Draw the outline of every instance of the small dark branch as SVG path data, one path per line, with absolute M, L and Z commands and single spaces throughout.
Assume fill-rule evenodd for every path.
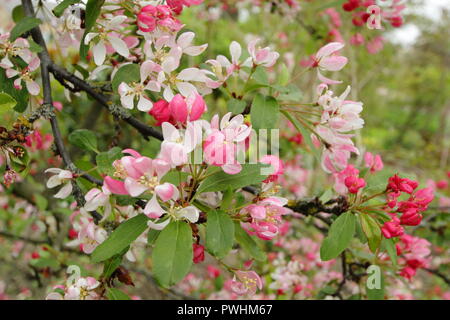
M 348 203 L 346 198 L 342 196 L 330 200 L 325 203 L 322 203 L 319 198 L 316 197 L 310 200 L 303 200 L 299 201 L 293 205 L 288 205 L 287 207 L 297 212 L 306 216 L 310 215 L 316 217 L 324 222 L 330 226 L 332 222 L 331 219 L 324 217 L 320 215 L 321 212 L 334 214 L 338 216 L 348 210 Z
M 445 275 L 439 271 L 437 270 L 426 268 L 423 269 L 430 273 L 442 279 L 446 284 L 450 286 L 450 279 Z
M 131 115 L 123 108 L 112 104 L 109 98 L 103 94 L 98 90 L 82 79 L 69 72 L 65 69 L 53 63 L 52 62 L 49 66 L 50 71 L 54 74 L 57 80 L 65 85 L 65 81 L 67 81 L 74 85 L 77 91 L 84 91 L 97 101 L 104 107 L 108 109 L 110 113 L 116 117 L 125 121 L 137 130 L 144 138 L 153 137 L 159 140 L 163 140 L 162 133 L 152 127 L 147 125 Z
M 73 163 L 65 147 L 57 119 L 54 113 L 49 68 L 52 62 L 48 53 L 45 41 L 39 27 L 35 27 L 30 31 L 34 41 L 42 47 L 42 51 L 38 53 L 40 60 L 43 91 L 44 95 L 43 104 L 42 108 L 45 110 L 51 124 L 53 134 L 56 147 L 66 166 L 70 170 L 76 173 L 80 172 Z M 22 4 L 26 16 L 33 17 L 35 15 L 33 6 L 31 0 L 22 0 Z M 84 198 L 76 183 L 73 183 L 74 195 L 79 205 L 83 205 Z M 94 183 L 99 182 L 99 180 L 87 174 L 83 174 L 82 177 Z M 98 216 L 93 214 L 94 219 L 98 220 Z
M 343 289 L 346 282 L 347 273 L 347 269 L 346 254 L 345 249 L 341 254 L 341 261 L 342 275 L 342 279 L 338 286 L 337 290 L 332 295 L 332 296 L 336 296 L 340 298 L 342 300 L 343 298 L 341 292 Z

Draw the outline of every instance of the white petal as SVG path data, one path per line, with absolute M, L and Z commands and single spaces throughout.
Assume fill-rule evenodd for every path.
M 148 99 L 141 95 L 138 102 L 137 109 L 144 112 L 147 112 L 151 110 L 153 106 L 152 102 Z
M 64 199 L 70 195 L 72 191 L 72 184 L 69 182 L 68 182 L 60 189 L 58 193 L 54 195 L 55 198 Z
M 106 55 L 106 48 L 103 42 L 101 40 L 100 42 L 96 44 L 93 48 L 94 61 L 96 64 L 97 65 L 102 65 L 105 59 Z
M 116 37 L 111 37 L 113 36 L 109 37 L 108 38 L 108 39 L 110 43 L 117 53 L 121 55 L 126 58 L 130 55 L 129 50 L 126 43 L 121 39 Z

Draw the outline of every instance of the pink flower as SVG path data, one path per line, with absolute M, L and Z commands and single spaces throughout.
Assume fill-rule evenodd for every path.
M 212 265 L 208 265 L 207 268 L 207 270 L 208 276 L 214 279 L 220 276 L 221 272 L 220 269 L 219 269 Z
M 344 182 L 350 193 L 356 194 L 359 190 L 360 189 L 366 186 L 366 183 L 364 179 L 363 178 L 359 178 L 355 176 L 349 176 L 345 178 Z
M 197 264 L 204 261 L 205 256 L 204 255 L 204 246 L 194 243 L 193 246 L 193 261 L 196 265 Z
M 324 83 L 328 84 L 332 84 L 341 83 L 341 81 L 337 81 L 329 79 L 323 76 L 320 72 L 320 70 L 333 71 L 339 71 L 347 64 L 348 60 L 346 57 L 337 55 L 337 52 L 343 48 L 344 44 L 340 42 L 331 42 L 319 49 L 314 58 L 315 62 L 313 66 L 319 68 L 318 72 L 319 80 Z
M 350 42 L 352 45 L 357 46 L 364 44 L 364 39 L 363 35 L 359 33 L 356 33 L 351 37 Z
M 188 122 L 185 130 L 181 129 L 178 129 L 168 122 L 163 122 L 162 127 L 164 140 L 161 145 L 161 149 L 159 157 L 165 161 L 171 166 L 174 167 L 188 163 L 188 155 L 195 149 L 197 145 L 201 144 L 202 138 L 202 128 L 200 122 Z
M 348 190 L 345 184 L 345 179 L 350 176 L 358 176 L 359 174 L 359 170 L 355 168 L 354 167 L 353 165 L 349 164 L 345 169 L 337 173 L 334 173 L 333 176 L 335 180 L 334 188 L 338 193 L 343 194 L 347 194 Z
M 164 122 L 171 122 L 173 125 L 174 123 L 173 119 L 171 119 L 171 111 L 169 108 L 169 103 L 163 99 L 160 100 L 154 103 L 152 108 L 149 112 L 149 114 L 153 116 L 157 121 L 156 125 L 159 126 Z
M 387 222 L 385 222 L 383 226 L 382 225 L 381 230 L 385 238 L 389 238 L 396 237 L 400 236 L 404 234 L 404 230 L 402 226 L 400 225 L 400 221 L 394 214 L 391 220 Z
M 252 271 L 239 271 L 241 270 L 235 272 L 235 276 L 230 286 L 232 291 L 233 292 L 238 295 L 243 295 L 247 294 L 250 295 L 254 295 L 257 289 L 262 290 L 262 280 L 256 272 Z
M 262 163 L 266 164 L 270 164 L 270 175 L 263 182 L 267 183 L 270 182 L 277 181 L 279 176 L 283 174 L 284 170 L 283 164 L 282 160 L 278 157 L 274 155 L 266 155 L 259 161 Z
M 283 206 L 287 204 L 287 199 L 276 197 L 268 197 L 254 204 L 252 204 L 243 208 L 240 213 L 243 215 L 250 215 L 250 222 L 246 223 L 241 223 L 241 226 L 251 235 L 255 235 L 263 240 L 271 240 L 279 233 L 282 220 L 282 216 L 287 214 L 291 211 Z
M 248 45 L 248 51 L 251 57 L 252 57 L 253 63 L 255 65 L 261 65 L 268 68 L 272 67 L 276 62 L 279 57 L 279 53 L 271 50 L 269 47 L 262 48 L 256 47 L 257 43 L 261 40 L 260 39 L 256 39 L 251 41 L 250 41 Z
M 137 16 L 137 21 L 138 27 L 141 31 L 146 32 L 152 32 L 158 27 L 164 27 L 169 29 L 170 31 L 175 32 L 179 31 L 182 27 L 182 23 L 172 16 L 172 12 L 170 7 L 166 5 L 160 5 L 156 6 L 148 5 L 143 7 Z
M 205 162 L 211 165 L 220 166 L 227 174 L 236 174 L 240 172 L 242 168 L 236 157 L 239 152 L 245 150 L 245 139 L 251 134 L 251 126 L 244 125 L 244 118 L 241 114 L 236 116 L 231 119 L 231 111 L 224 116 L 220 122 L 220 129 L 219 126 L 219 119 L 218 115 L 215 115 L 212 120 L 206 131 L 207 136 L 203 144 L 204 158 Z
M 373 173 L 379 171 L 383 169 L 383 163 L 380 155 L 375 155 L 375 156 L 371 153 L 370 152 L 366 152 L 364 156 L 365 163 L 365 167 L 370 168 L 370 172 Z

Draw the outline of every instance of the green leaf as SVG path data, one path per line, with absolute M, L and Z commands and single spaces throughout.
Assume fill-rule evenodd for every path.
M 138 82 L 140 79 L 140 69 L 138 64 L 132 64 L 134 63 L 130 64 L 127 64 L 118 69 L 113 78 L 111 83 L 114 91 L 117 92 L 118 90 L 119 85 L 123 82 L 128 83 L 134 82 Z
M 98 262 L 106 260 L 119 253 L 132 243 L 135 240 L 147 229 L 147 224 L 148 218 L 145 214 L 140 214 L 120 224 L 118 228 L 114 230 L 112 234 L 102 243 L 95 249 L 91 256 L 92 262 Z
M 153 245 L 156 240 L 161 232 L 160 230 L 151 229 L 148 231 L 147 238 L 147 245 Z
M 38 26 L 41 22 L 41 20 L 37 18 L 31 17 L 25 17 L 19 21 L 10 32 L 10 41 L 13 41 L 25 33 Z
M 106 291 L 106 295 L 109 300 L 131 300 L 131 298 L 123 292 L 121 290 L 114 288 L 107 288 Z
M 282 63 L 281 68 L 281 72 L 280 70 L 279 76 L 277 80 L 277 84 L 281 86 L 284 86 L 288 85 L 289 81 L 290 75 L 289 71 L 285 63 Z
M 304 140 L 317 160 L 320 161 L 320 157 L 318 151 L 318 150 L 314 145 L 312 141 L 311 134 L 311 132 L 307 130 L 307 128 L 302 125 L 298 120 L 287 111 L 284 110 L 280 112 L 294 125 L 294 126 L 302 135 Z
M 58 17 L 59 17 L 64 13 L 65 9 L 74 4 L 81 2 L 81 0 L 64 0 L 56 6 L 52 11 L 55 16 Z
M 255 70 L 252 76 L 252 78 L 255 82 L 259 84 L 267 85 L 269 84 L 269 80 L 267 75 L 266 68 L 261 66 L 258 66 Z
M 234 114 L 239 114 L 243 112 L 246 106 L 246 102 L 244 100 L 234 99 L 235 98 L 228 100 L 227 105 L 227 109 Z
M 347 212 L 338 217 L 332 224 L 329 230 L 327 237 L 323 241 L 320 250 L 321 261 L 327 261 L 336 258 L 343 251 L 347 248 L 355 232 L 355 223 L 356 219 L 353 213 Z
M 0 115 L 7 113 L 13 110 L 13 108 L 17 105 L 17 101 L 12 97 L 9 94 L 5 93 L 1 92 L 3 93 L 0 93 Z
M 382 246 L 387 252 L 394 266 L 397 267 L 397 252 L 395 244 L 393 239 L 387 239 L 383 237 L 382 242 Z
M 236 240 L 245 251 L 249 254 L 256 260 L 261 261 L 265 261 L 267 258 L 266 254 L 259 246 L 253 238 L 241 227 L 239 222 L 235 222 L 235 234 Z
M 232 199 L 233 201 L 234 194 L 233 190 L 229 187 L 223 194 L 222 200 L 220 208 L 221 210 L 225 210 L 225 211 L 229 209 L 231 205 Z
M 68 137 L 69 142 L 74 145 L 84 150 L 90 150 L 99 153 L 98 149 L 97 148 L 97 139 L 95 133 L 87 129 L 79 129 L 70 133 Z
M 162 177 L 160 182 L 163 183 L 167 182 L 170 183 L 174 184 L 176 186 L 180 184 L 181 182 L 185 182 L 186 181 L 188 176 L 189 176 L 189 173 L 185 172 L 181 172 L 176 170 L 172 170 L 168 172 Z
M 234 240 L 234 225 L 232 220 L 228 214 L 221 210 L 212 210 L 208 212 L 206 228 L 206 249 L 218 258 L 222 258 L 227 255 L 232 248 Z
M 381 230 L 378 224 L 370 215 L 363 213 L 359 215 L 360 221 L 363 231 L 367 238 L 370 250 L 375 253 L 379 246 L 380 246 L 381 240 Z
M 22 5 L 15 6 L 12 12 L 12 17 L 14 22 L 17 23 L 22 19 L 26 16 L 25 15 Z
M 89 33 L 96 23 L 97 18 L 100 14 L 102 5 L 104 4 L 105 0 L 88 0 L 86 7 L 85 31 L 83 35 L 82 39 L 80 43 L 80 56 L 84 59 L 86 58 L 88 50 L 88 46 L 84 44 L 84 40 L 87 34 Z
M 221 191 L 228 189 L 230 186 L 233 190 L 247 186 L 253 184 L 259 183 L 265 179 L 268 176 L 261 174 L 261 169 L 268 167 L 268 165 L 258 164 L 242 164 L 242 170 L 238 174 L 232 175 L 227 174 L 221 170 L 214 174 L 206 178 L 200 185 L 197 191 L 197 194 L 200 194 L 204 192 Z
M 262 129 L 271 129 L 276 127 L 279 116 L 279 106 L 277 101 L 272 97 L 268 96 L 264 96 L 260 94 L 256 94 L 253 100 L 251 108 L 251 118 L 252 126 L 255 130 Z
M 48 200 L 44 197 L 41 195 L 37 193 L 35 193 L 34 196 L 35 203 L 39 210 L 44 211 L 47 209 L 48 204 Z
M 175 221 L 170 223 L 167 227 L 162 230 L 156 241 L 152 256 L 153 266 L 153 274 L 160 285 L 164 287 L 169 287 L 181 281 L 189 271 L 192 265 L 193 253 L 192 245 L 193 241 L 192 236 L 192 231 L 189 225 L 182 221 Z
M 129 250 L 129 246 L 128 246 L 118 254 L 105 261 L 102 276 L 105 278 L 109 278 L 113 273 L 120 265 L 122 261 L 123 257 L 127 252 Z
M 102 152 L 96 155 L 96 163 L 98 167 L 98 170 L 103 173 L 108 175 L 112 175 L 113 174 L 115 170 L 113 166 L 112 165 L 113 161 L 118 159 L 120 158 L 122 154 L 122 150 L 118 147 L 113 147 L 113 148 L 106 152 Z

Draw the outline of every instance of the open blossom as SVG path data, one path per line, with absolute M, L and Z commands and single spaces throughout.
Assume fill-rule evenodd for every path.
M 5 33 L 0 35 L 0 57 L 2 57 L 0 61 L 0 67 L 7 69 L 12 67 L 13 65 L 10 58 L 19 57 L 26 62 L 32 61 L 33 54 L 29 49 L 29 44 L 28 40 L 20 37 L 10 43 L 9 37 L 10 39 L 10 33 Z
M 64 290 L 64 294 L 57 292 L 53 292 L 46 296 L 46 300 L 96 300 L 100 298 L 100 296 L 95 290 L 101 283 L 92 277 L 81 277 L 72 284 L 67 287 L 62 286 L 58 286 L 57 289 Z
M 110 202 L 110 198 L 111 192 L 105 183 L 101 188 L 94 188 L 87 192 L 85 196 L 86 204 L 85 202 L 84 209 L 89 212 L 96 210 L 100 207 L 104 207 L 103 220 L 107 219 L 110 214 L 112 210 L 112 207 Z
M 71 179 L 73 179 L 73 175 L 70 171 L 57 168 L 50 168 L 45 170 L 45 174 L 49 172 L 55 174 L 49 178 L 47 182 L 47 188 L 53 188 L 58 186 L 63 185 L 63 186 L 58 193 L 53 196 L 56 198 L 64 199 L 70 195 L 72 191 L 72 186 Z
M 242 53 L 242 48 L 238 42 L 232 41 L 229 48 L 231 57 L 231 61 L 226 57 L 222 55 L 218 55 L 215 60 L 211 59 L 205 62 L 212 66 L 213 73 L 217 79 L 215 80 L 208 79 L 207 85 L 212 88 L 216 88 L 223 84 L 235 71 L 242 79 L 247 79 L 249 74 L 241 68 L 246 67 L 252 67 L 252 57 L 249 57 L 243 61 L 239 61 Z M 257 50 L 253 48 L 252 50 Z
M 372 153 L 368 152 L 367 151 L 364 155 L 365 166 L 370 169 L 370 172 L 373 173 L 379 171 L 383 169 L 383 163 L 380 155 L 373 155 Z
M 397 253 L 400 257 L 399 262 L 404 266 L 400 271 L 399 275 L 407 279 L 411 280 L 416 273 L 417 269 L 422 268 L 427 268 L 429 264 L 430 260 L 429 256 L 431 252 L 430 247 L 431 243 L 425 239 L 406 234 L 400 236 L 400 240 L 396 245 Z
M 273 66 L 276 62 L 279 57 L 279 53 L 271 50 L 269 47 L 261 48 L 257 47 L 257 43 L 261 40 L 257 39 L 256 39 L 251 41 L 250 41 L 248 45 L 248 51 L 252 59 L 254 65 L 261 65 L 268 68 Z
M 128 109 L 133 109 L 135 99 L 138 99 L 137 108 L 138 110 L 146 112 L 152 109 L 153 104 L 147 97 L 144 90 L 148 90 L 156 92 L 160 92 L 160 85 L 157 81 L 153 80 L 146 81 L 150 74 L 155 71 L 160 69 L 160 67 L 150 60 L 148 60 L 141 64 L 140 69 L 140 83 L 131 83 L 130 85 L 124 82 L 119 85 L 118 90 L 122 106 Z
M 120 30 L 120 26 L 126 21 L 127 17 L 123 15 L 118 15 L 104 22 L 100 22 L 98 28 L 98 32 L 89 32 L 86 36 L 84 42 L 87 46 L 91 42 L 96 42 L 92 49 L 95 64 L 99 66 L 103 64 L 106 57 L 107 49 L 107 45 L 109 45 L 113 48 L 115 52 L 126 58 L 129 56 L 129 49 L 125 41 L 121 38 L 115 33 L 110 32 L 116 30 Z
M 28 64 L 21 72 L 11 68 L 14 66 L 11 64 L 9 68 L 6 71 L 6 77 L 11 78 L 18 76 L 14 81 L 14 87 L 19 90 L 23 89 L 22 88 L 22 81 L 25 82 L 26 87 L 28 91 L 31 95 L 38 95 L 40 91 L 40 86 L 32 79 L 31 73 L 39 68 L 40 64 L 40 60 L 37 56 L 27 62 Z
M 255 235 L 264 240 L 272 240 L 279 232 L 282 220 L 282 216 L 287 214 L 291 211 L 283 206 L 287 204 L 287 199 L 276 197 L 269 197 L 243 208 L 240 213 L 244 215 L 250 215 L 250 222 L 246 223 L 241 223 L 242 227 L 251 235 Z
M 189 222 L 190 223 L 195 223 L 199 220 L 200 212 L 196 207 L 191 205 L 186 207 L 181 207 L 173 203 L 171 205 L 167 210 L 162 209 L 156 202 L 153 206 L 159 206 L 158 210 L 161 210 L 161 215 L 159 216 L 148 216 L 151 218 L 155 218 L 158 220 L 152 221 L 148 221 L 148 225 L 151 229 L 160 230 L 164 229 L 171 221 L 176 221 L 180 220 Z M 163 214 L 167 214 L 168 218 L 157 219 Z
M 363 103 L 351 101 L 346 99 L 351 89 L 348 85 L 346 89 L 339 97 L 333 96 L 333 91 L 328 90 L 318 98 L 318 103 L 324 110 L 322 114 L 321 121 L 321 125 L 327 125 L 338 132 L 346 132 L 363 128 L 364 120 L 359 116 L 363 109 Z M 318 89 L 320 93 L 326 86 L 321 85 Z
M 145 192 L 152 192 L 153 196 L 144 209 L 144 213 L 150 217 L 157 218 L 161 216 L 164 212 L 158 203 L 157 196 L 164 202 L 172 199 L 176 200 L 179 196 L 178 190 L 172 183 L 161 183 L 160 179 L 169 171 L 170 167 L 168 163 L 161 159 L 152 159 L 141 155 L 133 149 L 127 149 L 122 152 L 129 154 L 118 160 L 114 161 L 113 165 L 116 169 L 115 176 L 125 180 L 123 181 L 116 180 L 109 177 L 105 179 L 105 183 L 110 191 L 113 193 L 123 194 L 124 191 L 132 197 L 137 197 Z
M 346 57 L 338 55 L 338 51 L 344 47 L 344 44 L 340 42 L 331 42 L 319 49 L 315 56 L 313 67 L 318 67 L 318 75 L 319 79 L 322 83 L 329 84 L 335 84 L 340 83 L 343 81 L 338 81 L 327 78 L 320 73 L 320 70 L 333 71 L 338 71 L 342 69 L 346 65 L 348 60 Z
M 269 164 L 270 166 L 269 171 L 270 169 L 270 173 L 269 175 L 263 182 L 267 183 L 277 181 L 279 176 L 283 174 L 284 170 L 284 168 L 282 160 L 278 157 L 274 155 L 266 155 L 261 158 L 260 162 L 265 164 Z
M 199 121 L 187 123 L 186 129 L 178 129 L 168 122 L 164 122 L 162 125 L 163 137 L 164 139 L 161 145 L 161 149 L 159 157 L 168 163 L 172 168 L 187 163 L 189 159 L 188 155 L 195 149 L 197 145 L 201 144 L 202 138 L 202 127 Z
M 245 150 L 245 139 L 251 134 L 251 126 L 244 125 L 244 118 L 241 114 L 230 119 L 232 114 L 230 111 L 221 119 L 219 127 L 219 119 L 218 115 L 213 116 L 211 122 L 206 131 L 206 136 L 203 147 L 205 163 L 212 165 L 221 167 L 227 174 L 235 174 L 240 172 L 242 168 L 241 164 L 237 160 L 238 153 L 243 151 L 243 147 Z
M 187 68 L 177 73 L 174 71 L 180 66 L 181 50 L 181 48 L 179 54 L 173 54 L 165 58 L 161 65 L 162 70 L 158 73 L 157 80 L 164 89 L 163 96 L 166 101 L 171 101 L 175 95 L 174 90 L 178 91 L 182 96 L 186 97 L 198 93 L 196 83 L 202 84 L 209 80 L 207 76 L 206 77 L 205 71 L 194 67 Z
M 231 289 L 235 294 L 240 295 L 246 295 L 246 294 L 251 296 L 255 294 L 257 289 L 261 290 L 263 285 L 261 279 L 257 273 L 253 271 L 243 271 L 239 270 L 235 272 L 235 276 L 231 284 Z
M 346 134 L 342 134 L 322 125 L 316 126 L 316 131 L 327 144 L 324 147 L 322 155 L 321 164 L 324 171 L 330 173 L 334 173 L 345 168 L 352 153 L 359 154 L 359 150 L 355 147 L 353 142 L 351 139 L 354 135 Z M 315 143 L 319 145 L 321 144 L 314 135 L 312 140 L 317 142 Z
M 87 212 L 84 208 L 81 208 L 79 212 L 77 210 L 71 217 L 71 221 L 73 226 L 72 233 L 75 238 L 67 243 L 66 242 L 66 246 L 71 247 L 79 247 L 83 252 L 87 254 L 91 254 L 95 249 L 99 245 L 108 237 L 106 230 L 95 224 L 91 216 Z

